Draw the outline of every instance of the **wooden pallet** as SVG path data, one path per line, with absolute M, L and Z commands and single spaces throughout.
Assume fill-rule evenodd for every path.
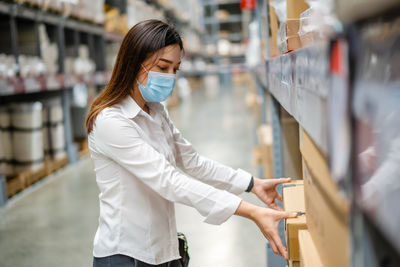
M 85 140 L 76 141 L 78 148 L 78 156 L 81 160 L 82 157 L 84 157 L 89 154 L 88 141 L 87 139 L 83 139 Z
M 21 191 L 40 180 L 48 175 L 46 164 L 42 164 L 44 165 L 38 169 L 34 170 L 25 171 L 13 177 L 7 178 L 7 189 L 8 197 L 10 197 Z
M 36 170 L 31 170 L 23 172 L 13 177 L 7 177 L 7 189 L 8 197 L 11 197 L 23 190 L 54 172 L 57 171 L 68 164 L 68 160 L 67 156 L 62 157 L 62 158 L 49 161 L 45 162 L 42 167 Z
M 57 171 L 68 164 L 68 160 L 67 155 L 64 156 L 58 159 L 50 160 L 46 162 L 46 166 L 48 175 L 52 173 Z

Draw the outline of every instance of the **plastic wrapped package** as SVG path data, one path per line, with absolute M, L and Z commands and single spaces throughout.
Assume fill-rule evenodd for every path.
M 319 40 L 325 40 L 330 38 L 334 33 L 342 31 L 342 26 L 336 17 L 334 10 L 334 1 L 330 0 L 306 0 L 310 7 L 310 8 L 305 11 L 301 14 L 300 19 L 299 35 L 303 46 L 307 46 Z

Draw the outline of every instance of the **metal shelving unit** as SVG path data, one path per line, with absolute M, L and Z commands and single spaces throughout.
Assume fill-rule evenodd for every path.
M 361 5 L 362 12 L 352 15 L 346 7 L 349 1 L 339 1 L 341 13 L 339 17 L 343 18 L 346 23 L 345 32 L 328 41 L 316 43 L 308 47 L 297 50 L 287 54 L 264 61 L 252 70 L 258 84 L 263 87 L 268 101 L 266 107 L 270 114 L 273 137 L 273 164 L 275 177 L 283 177 L 284 151 L 281 118 L 281 107 L 294 117 L 301 127 L 306 130 L 329 161 L 333 178 L 352 204 L 350 216 L 350 253 L 349 266 L 356 267 L 395 266 L 400 265 L 400 257 L 394 246 L 394 230 L 385 232 L 385 220 L 396 220 L 398 214 L 384 218 L 374 218 L 363 206 L 361 199 L 359 151 L 355 151 L 364 137 L 360 137 L 360 121 L 375 120 L 376 125 L 383 125 L 379 128 L 370 125 L 370 130 L 383 136 L 379 140 L 387 143 L 393 142 L 399 138 L 397 128 L 399 116 L 380 113 L 381 119 L 377 121 L 375 115 L 386 106 L 396 106 L 394 100 L 398 99 L 400 74 L 397 67 L 400 54 L 400 37 L 398 13 L 394 12 L 400 8 L 398 2 L 389 0 L 381 4 L 379 8 L 372 10 L 364 3 L 352 1 L 354 5 Z M 352 138 L 340 155 L 344 158 L 349 157 L 349 161 L 344 163 L 347 170 L 337 171 L 341 168 L 336 161 L 338 148 L 346 144 L 341 131 L 347 131 Z M 280 261 L 267 245 L 267 266 L 286 266 L 286 262 Z M 390 181 L 398 181 L 391 186 L 398 187 L 400 183 L 399 175 Z M 335 66 L 339 61 L 342 65 L 339 73 L 335 73 Z M 349 128 L 338 125 L 335 116 L 342 123 L 348 124 Z M 388 154 L 377 155 L 384 163 Z M 266 6 L 266 1 L 260 0 L 258 6 Z M 384 132 L 392 135 L 385 142 Z M 387 109 L 385 111 L 398 112 L 397 108 Z M 384 120 L 392 120 L 384 125 Z M 261 18 L 257 17 L 258 21 L 262 23 Z M 392 149 L 390 155 L 394 156 Z M 360 114 L 360 108 L 364 113 Z
M 60 91 L 60 95 L 62 100 L 64 115 L 66 146 L 69 162 L 73 162 L 77 161 L 77 149 L 73 143 L 71 130 L 70 105 L 70 94 L 68 91 L 77 84 L 82 83 L 90 85 L 101 86 L 105 84 L 109 77 L 109 73 L 105 71 L 104 46 L 105 48 L 105 31 L 103 26 L 82 21 L 56 14 L 33 7 L 16 3 L 0 2 L 0 16 L 9 20 L 9 24 L 10 44 L 12 52 L 17 63 L 21 52 L 18 37 L 19 28 L 22 22 L 32 25 L 29 30 L 33 31 L 35 36 L 37 48 L 37 56 L 41 56 L 39 40 L 39 33 L 37 29 L 39 24 L 44 24 L 52 42 L 56 43 L 58 48 L 58 71 L 56 74 L 42 75 L 35 77 L 28 77 L 24 78 L 18 75 L 14 78 L 0 79 L 0 94 L 1 102 L 6 102 L 10 99 L 24 99 L 26 94 L 31 95 L 31 99 L 39 99 L 46 96 L 51 91 Z M 88 75 L 78 75 L 65 73 L 65 59 L 67 46 L 72 48 L 77 54 L 78 46 L 82 43 L 88 44 L 90 53 L 90 57 L 96 64 L 96 72 Z M 73 41 L 65 39 L 72 36 Z

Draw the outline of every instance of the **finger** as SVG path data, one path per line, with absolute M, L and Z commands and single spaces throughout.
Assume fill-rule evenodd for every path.
M 276 233 L 275 232 L 272 236 L 272 240 L 273 239 L 276 246 L 279 251 L 280 255 L 286 259 L 287 260 L 288 258 L 287 249 L 284 247 L 282 242 L 278 234 Z
M 268 206 L 272 209 L 280 211 L 283 211 L 283 209 L 278 205 L 274 202 L 272 203 Z
M 274 184 L 276 185 L 284 183 L 287 183 L 291 181 L 291 178 L 274 178 L 276 179 L 272 179 Z
M 276 197 L 279 201 L 283 202 L 283 198 L 280 194 L 276 192 L 277 196 Z
M 270 236 L 269 240 L 268 240 L 271 247 L 271 248 L 275 254 L 280 255 L 280 253 L 272 238 Z
M 295 218 L 299 215 L 298 214 L 297 212 L 282 212 L 282 218 Z

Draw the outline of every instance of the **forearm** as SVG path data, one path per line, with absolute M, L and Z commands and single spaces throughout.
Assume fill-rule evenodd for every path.
M 256 217 L 257 212 L 260 207 L 257 206 L 242 200 L 240 204 L 234 214 L 240 216 L 254 221 L 257 216 Z
M 237 195 L 243 192 L 247 187 L 249 183 L 251 175 L 248 173 L 240 169 L 236 170 L 233 169 L 220 163 L 202 156 L 195 152 L 193 154 L 187 155 L 182 155 L 181 161 L 178 165 L 184 172 L 197 179 L 201 181 L 219 189 L 225 190 Z

